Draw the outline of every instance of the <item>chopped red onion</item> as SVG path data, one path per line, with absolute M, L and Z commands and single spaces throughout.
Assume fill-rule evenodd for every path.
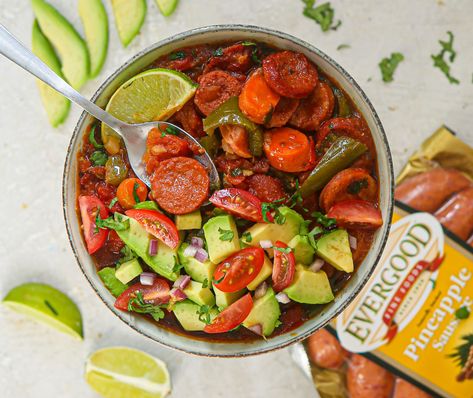
M 185 289 L 190 282 L 191 281 L 191 277 L 188 275 L 182 275 L 177 278 L 173 285 L 174 288 L 183 289 L 181 290 Z
M 203 248 L 204 244 L 204 242 L 202 238 L 198 237 L 192 237 L 191 240 L 191 245 L 198 248 Z
M 194 256 L 196 260 L 202 263 L 204 263 L 208 258 L 209 257 L 207 252 L 206 250 L 202 248 L 198 248 Z
M 354 250 L 358 249 L 357 248 L 357 239 L 353 236 L 349 235 L 349 241 L 350 247 Z
M 325 263 L 325 261 L 319 258 L 315 260 L 309 268 L 310 271 L 315 272 L 319 271 L 323 266 Z
M 148 255 L 153 256 L 157 255 L 158 251 L 158 240 L 152 239 L 151 239 L 149 243 Z
M 186 247 L 183 253 L 184 256 L 187 257 L 194 257 L 198 249 L 197 247 L 190 245 Z
M 156 276 L 154 273 L 148 272 L 144 272 L 140 274 L 140 283 L 143 285 L 151 286 L 154 282 L 154 280 Z
M 260 336 L 263 336 L 262 325 L 260 324 L 254 324 L 256 325 L 249 326 L 248 329 Z
M 187 296 L 181 289 L 177 288 L 173 288 L 170 292 L 171 297 L 176 301 L 181 301 L 186 299 L 187 297 Z
M 266 293 L 268 289 L 268 284 L 265 282 L 263 282 L 257 287 L 255 291 L 254 298 L 257 299 L 263 297 Z
M 287 294 L 283 292 L 280 292 L 275 296 L 278 302 L 282 304 L 287 304 L 291 301 L 290 300 Z
M 271 240 L 261 240 L 260 243 L 261 248 L 266 249 L 272 248 L 273 246 L 273 244 Z

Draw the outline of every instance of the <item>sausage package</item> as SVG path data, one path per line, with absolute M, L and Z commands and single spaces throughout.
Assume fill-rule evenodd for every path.
M 317 390 L 322 397 L 358 398 L 423 397 L 436 396 L 466 398 L 473 398 L 473 278 L 473 149 L 461 141 L 446 127 L 442 127 L 433 134 L 411 158 L 397 179 L 396 202 L 389 239 L 381 259 L 368 283 L 346 310 L 325 330 L 317 332 L 304 343 L 311 362 L 312 374 Z

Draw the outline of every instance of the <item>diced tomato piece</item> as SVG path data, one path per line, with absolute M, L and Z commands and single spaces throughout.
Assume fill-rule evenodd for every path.
M 170 299 L 170 286 L 168 281 L 162 278 L 155 277 L 153 285 L 143 285 L 140 283 L 136 283 L 124 291 L 116 300 L 114 306 L 123 311 L 128 311 L 128 306 L 131 299 L 136 297 L 138 291 L 142 294 L 144 302 L 148 304 L 159 305 L 168 303 Z
M 273 287 L 274 291 L 279 292 L 283 290 L 289 286 L 292 282 L 294 278 L 295 270 L 295 265 L 296 263 L 293 251 L 285 252 L 289 247 L 284 243 L 277 240 L 274 245 L 274 251 L 273 274 L 272 273 Z M 279 249 L 283 249 L 285 251 L 277 250 Z
M 227 188 L 215 192 L 209 199 L 215 206 L 250 221 L 257 222 L 263 222 L 262 211 L 262 204 L 260 200 L 249 192 L 235 188 Z
M 79 196 L 79 205 L 82 222 L 84 236 L 89 254 L 93 254 L 103 246 L 107 240 L 108 230 L 97 228 L 95 222 L 97 214 L 100 214 L 100 218 L 104 219 L 108 217 L 109 213 L 108 210 L 101 200 L 91 194 L 88 196 Z
M 339 226 L 343 227 L 365 229 L 371 230 L 379 228 L 383 223 L 381 211 L 373 204 L 367 201 L 361 200 L 347 200 L 334 204 L 327 213 L 327 217 L 336 219 Z
M 214 333 L 223 333 L 232 330 L 243 322 L 247 318 L 253 307 L 253 301 L 250 293 L 247 294 L 232 304 L 220 313 L 213 321 L 210 325 L 205 325 L 204 332 L 213 334 Z

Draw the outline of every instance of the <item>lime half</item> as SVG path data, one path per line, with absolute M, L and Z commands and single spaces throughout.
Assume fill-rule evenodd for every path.
M 171 390 L 171 386 L 169 373 L 165 364 L 160 360 L 139 350 L 123 347 L 111 347 L 98 350 L 89 357 L 86 364 L 86 380 L 93 389 L 104 397 L 109 398 L 162 398 L 169 394 Z
M 82 320 L 80 312 L 77 306 L 70 298 L 60 291 L 46 284 L 34 283 L 26 283 L 13 288 L 6 296 L 3 300 L 3 304 L 15 311 L 29 316 L 58 330 L 73 336 L 78 339 L 83 339 Z
M 106 110 L 114 116 L 125 122 L 133 124 L 162 120 L 166 120 L 182 107 L 195 93 L 197 84 L 184 74 L 173 70 L 158 68 L 145 71 L 133 77 L 118 88 L 107 104 Z M 117 153 L 120 148 L 120 138 L 107 126 L 102 123 L 102 139 L 107 150 L 112 155 Z

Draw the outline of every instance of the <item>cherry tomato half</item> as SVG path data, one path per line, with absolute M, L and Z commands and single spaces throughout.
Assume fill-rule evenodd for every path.
M 109 211 L 100 199 L 93 195 L 88 196 L 80 196 L 78 200 L 83 227 L 84 236 L 89 254 L 93 254 L 105 244 L 109 230 L 97 228 L 95 222 L 97 214 L 98 212 L 103 220 L 108 217 Z
M 255 222 L 263 222 L 262 211 L 262 203 L 258 198 L 247 191 L 235 188 L 228 188 L 217 191 L 210 197 L 209 201 L 219 208 L 220 208 L 247 220 Z
M 253 307 L 253 301 L 250 292 L 232 304 L 220 313 L 213 321 L 210 325 L 206 325 L 203 332 L 210 333 L 223 333 L 232 330 L 243 322 L 247 318 Z
M 327 213 L 327 217 L 336 219 L 339 226 L 371 230 L 377 229 L 383 224 L 382 215 L 379 209 L 375 207 L 372 203 L 362 200 L 346 200 L 337 203 L 332 206 Z
M 138 221 L 146 230 L 146 231 L 160 240 L 169 247 L 173 249 L 177 248 L 179 244 L 179 233 L 173 221 L 163 214 L 155 210 L 133 209 L 125 212 L 126 215 Z
M 121 206 L 125 209 L 131 209 L 137 204 L 136 197 L 141 202 L 146 200 L 148 192 L 148 188 L 142 181 L 137 178 L 127 178 L 120 183 L 117 190 L 117 199 Z
M 159 305 L 168 303 L 170 299 L 170 285 L 165 279 L 156 277 L 152 285 L 143 285 L 140 283 L 136 283 L 124 291 L 116 300 L 114 306 L 119 309 L 127 312 L 130 299 L 135 298 L 138 292 L 142 294 L 144 302 L 148 304 Z
M 289 248 L 286 244 L 280 241 L 276 241 L 274 245 L 275 249 L 274 250 L 273 275 L 272 273 L 273 287 L 274 291 L 279 292 L 283 290 L 289 286 L 292 282 L 294 277 L 295 271 L 295 262 L 296 264 L 294 253 L 291 251 L 287 253 L 276 249 L 278 248 L 285 249 Z
M 255 278 L 260 272 L 264 262 L 264 250 L 259 247 L 251 247 L 243 249 L 227 258 L 218 265 L 213 275 L 214 283 L 219 290 L 229 293 L 238 291 L 244 288 L 255 279 Z

